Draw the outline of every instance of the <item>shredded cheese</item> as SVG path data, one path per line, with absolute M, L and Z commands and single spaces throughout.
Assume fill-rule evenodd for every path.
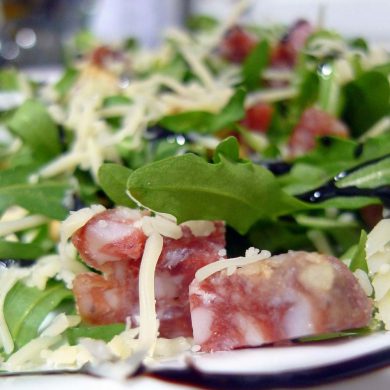
M 6 236 L 17 232 L 33 228 L 38 227 L 49 222 L 49 218 L 39 215 L 32 215 L 22 218 L 13 220 L 3 221 L 0 222 L 0 237 Z
M 213 263 L 211 263 L 201 268 L 196 272 L 195 277 L 198 282 L 200 282 L 206 279 L 212 275 L 218 272 L 223 270 L 227 270 L 227 275 L 232 275 L 238 267 L 242 267 L 246 265 L 251 264 L 268 258 L 272 255 L 269 251 L 263 250 L 261 251 L 255 248 L 251 247 L 246 252 L 244 257 L 240 257 L 228 259 L 222 259 Z
M 139 274 L 139 293 L 140 315 L 139 324 L 140 322 L 139 339 L 139 349 L 148 351 L 148 355 L 152 355 L 157 337 L 158 333 L 158 323 L 156 315 L 155 302 L 154 280 L 155 268 L 163 247 L 163 240 L 161 235 L 155 232 L 153 232 L 148 238 L 146 242 L 144 251 L 141 262 Z
M 387 330 L 390 330 L 390 219 L 383 219 L 378 223 L 368 235 L 366 245 L 367 264 L 369 271 L 369 275 L 372 280 L 372 285 L 374 292 L 374 302 L 377 310 L 376 318 L 383 322 Z

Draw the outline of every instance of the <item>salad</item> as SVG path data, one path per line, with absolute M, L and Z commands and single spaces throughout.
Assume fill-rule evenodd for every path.
M 390 202 L 390 57 L 386 51 L 371 46 L 363 38 L 349 39 L 301 20 L 290 26 L 253 26 L 240 22 L 241 5 L 222 23 L 203 15 L 190 20 L 187 31 L 169 31 L 160 49 L 147 51 L 131 40 L 115 46 L 104 45 L 86 32 L 73 40 L 78 56 L 71 59 L 58 82 L 50 85 L 33 81 L 17 69 L 0 70 L 1 107 L 0 158 L 0 366 L 6 372 L 52 369 L 78 369 L 88 364 L 138 364 L 188 353 L 209 352 L 290 341 L 296 343 L 390 331 L 390 219 L 385 219 Z

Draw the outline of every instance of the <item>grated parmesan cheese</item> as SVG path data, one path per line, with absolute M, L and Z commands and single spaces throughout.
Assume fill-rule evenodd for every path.
M 367 236 L 366 248 L 367 262 L 370 276 L 372 280 L 372 285 L 374 292 L 374 302 L 377 309 L 376 318 L 383 322 L 387 330 L 390 330 L 390 219 L 384 219 L 379 222 Z
M 206 279 L 215 273 L 226 269 L 229 276 L 233 274 L 237 268 L 263 260 L 268 258 L 272 255 L 269 251 L 263 250 L 261 251 L 255 248 L 251 247 L 246 252 L 244 257 L 240 257 L 228 259 L 222 259 L 213 263 L 211 263 L 199 269 L 195 274 L 195 278 L 200 282 Z
M 196 237 L 206 237 L 213 233 L 215 230 L 215 226 L 213 222 L 209 221 L 187 221 L 181 224 L 184 226 L 186 226 L 190 229 L 192 234 Z
M 139 331 L 139 349 L 148 351 L 149 356 L 153 354 L 154 349 L 158 333 L 158 323 L 156 313 L 155 302 L 154 279 L 156 265 L 163 248 L 163 240 L 161 235 L 154 231 L 148 238 L 146 242 L 144 251 L 141 262 L 139 273 L 139 302 L 140 306 Z

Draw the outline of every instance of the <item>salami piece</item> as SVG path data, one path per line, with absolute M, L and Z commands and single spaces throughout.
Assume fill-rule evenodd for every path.
M 97 214 L 72 236 L 72 240 L 80 255 L 87 264 L 102 273 L 89 272 L 78 275 L 74 281 L 73 288 L 79 313 L 84 321 L 93 324 L 106 324 L 130 320 L 133 327 L 138 325 L 139 306 L 138 301 L 138 281 L 139 269 L 146 238 L 139 223 L 143 216 L 140 212 L 120 207 Z M 198 269 L 220 258 L 218 252 L 225 247 L 225 231 L 223 222 L 213 222 L 213 231 L 203 235 L 195 235 L 188 225 L 181 225 L 182 237 L 178 239 L 164 237 L 163 249 L 156 267 L 155 280 L 155 288 L 157 315 L 160 321 L 159 336 L 170 338 L 181 336 L 192 336 L 192 332 L 189 305 L 188 287 Z
M 226 271 L 217 272 L 200 282 L 195 279 L 190 286 L 190 301 L 194 341 L 204 351 L 211 352 L 259 345 L 311 335 L 338 331 L 366 326 L 371 318 L 372 303 L 367 297 L 354 276 L 343 263 L 336 258 L 315 253 L 299 252 L 290 252 L 238 268 L 232 275 L 228 276 Z

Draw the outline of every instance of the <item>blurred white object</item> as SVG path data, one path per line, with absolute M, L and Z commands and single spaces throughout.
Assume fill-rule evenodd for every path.
M 181 0 L 98 0 L 90 23 L 90 27 L 93 33 L 99 38 L 107 42 L 116 42 L 132 36 L 138 38 L 142 44 L 150 46 L 157 44 L 161 41 L 162 36 L 160 32 L 169 26 L 176 26 L 181 24 L 186 1 Z

